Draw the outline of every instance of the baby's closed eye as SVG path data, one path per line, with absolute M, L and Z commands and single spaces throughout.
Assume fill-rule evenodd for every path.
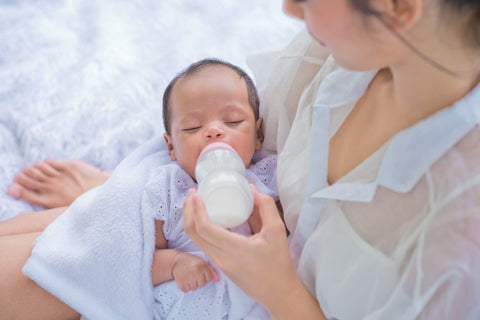
M 231 125 L 238 125 L 242 123 L 243 122 L 245 121 L 243 120 L 236 120 L 234 121 L 226 121 L 226 124 Z
M 193 132 L 198 130 L 202 127 L 200 126 L 193 126 L 191 127 L 187 127 L 182 129 L 182 131 L 187 132 Z

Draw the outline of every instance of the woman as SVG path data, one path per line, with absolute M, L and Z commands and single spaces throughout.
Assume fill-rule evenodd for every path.
M 476 271 L 480 265 L 479 240 L 480 195 L 479 138 L 478 113 L 480 64 L 479 46 L 480 5 L 478 1 L 452 0 L 313 0 L 301 1 L 285 0 L 285 12 L 304 20 L 311 35 L 333 53 L 318 72 L 301 64 L 264 88 L 266 93 L 274 91 L 278 83 L 293 76 L 302 84 L 315 77 L 296 104 L 299 91 L 294 88 L 286 94 L 285 110 L 269 113 L 264 122 L 281 124 L 279 133 L 269 141 L 279 152 L 279 186 L 286 224 L 291 234 L 289 242 L 272 200 L 256 191 L 255 200 L 261 214 L 263 225 L 261 232 L 250 238 L 233 234 L 209 222 L 199 196 L 193 191 L 185 203 L 184 218 L 187 233 L 218 267 L 248 294 L 266 308 L 274 319 L 380 319 L 401 318 L 462 319 L 479 318 L 478 305 L 480 280 Z M 0 287 L 16 290 L 0 298 L 2 311 L 17 316 L 27 306 L 40 309 L 48 319 L 79 317 L 75 312 L 20 274 L 19 270 L 28 257 L 36 233 L 20 241 L 1 242 L 0 246 L 15 245 L 19 253 L 2 276 Z
M 332 1 L 318 0 L 297 1 L 289 0 L 284 3 L 286 12 L 305 21 L 311 36 L 331 50 L 331 55 L 301 98 L 290 132 L 283 145 L 279 144 L 278 184 L 287 226 L 292 235 L 288 243 L 272 201 L 256 192 L 256 199 L 263 221 L 263 230 L 250 239 L 231 234 L 209 222 L 199 197 L 195 192 L 185 201 L 185 230 L 212 261 L 246 292 L 265 307 L 274 319 L 478 319 L 480 315 L 479 298 L 480 277 L 477 271 L 480 265 L 480 146 L 479 110 L 480 92 L 480 5 L 478 1 L 417 0 L 379 1 L 341 0 Z

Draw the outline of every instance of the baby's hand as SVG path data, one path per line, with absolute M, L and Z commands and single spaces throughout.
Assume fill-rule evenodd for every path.
M 204 285 L 213 280 L 218 283 L 219 277 L 215 270 L 204 260 L 201 258 L 187 253 L 181 252 L 178 256 L 172 271 L 172 274 L 180 289 L 184 292 L 192 291 L 204 286 Z

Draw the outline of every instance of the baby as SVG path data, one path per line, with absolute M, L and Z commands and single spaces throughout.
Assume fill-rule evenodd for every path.
M 262 119 L 258 117 L 259 99 L 253 82 L 244 71 L 229 63 L 213 59 L 206 59 L 193 64 L 172 80 L 165 91 L 163 102 L 164 138 L 169 155 L 173 162 L 155 165 L 149 172 L 146 183 L 140 188 L 142 217 L 155 217 L 155 247 L 151 271 L 154 296 L 153 312 L 155 319 L 221 319 L 268 318 L 266 311 L 246 295 L 224 275 L 211 266 L 207 258 L 190 239 L 183 230 L 182 210 L 189 188 L 197 188 L 195 166 L 202 149 L 213 142 L 227 143 L 238 153 L 246 168 L 246 178 L 262 192 L 278 200 L 275 175 L 276 167 L 276 157 L 261 150 L 263 140 Z M 23 214 L 0 224 L 0 234 L 8 235 L 42 231 L 49 223 L 62 214 L 65 208 L 56 208 L 41 213 L 32 212 Z M 75 218 L 72 227 L 77 232 L 76 222 L 84 216 L 82 205 L 90 201 L 90 196 L 99 197 L 101 217 L 112 217 L 115 209 L 104 208 L 106 199 L 94 192 L 72 208 L 63 221 L 70 221 L 68 216 Z M 254 211 L 248 221 L 231 230 L 248 236 L 261 228 L 258 214 Z M 73 274 L 60 254 L 60 270 L 65 273 L 65 283 L 75 283 L 77 273 L 88 276 L 73 263 Z M 96 215 L 88 220 L 91 238 L 103 232 L 104 220 L 96 221 Z M 60 222 L 50 232 L 55 243 L 59 232 L 63 234 L 65 225 Z M 107 255 L 100 254 L 93 264 L 105 269 L 105 260 L 110 261 Z M 56 275 L 58 264 L 50 265 L 40 258 Z M 98 207 L 94 201 L 87 211 L 94 212 Z M 54 293 L 68 297 L 68 291 L 61 290 Z M 83 251 L 71 250 L 73 256 L 82 255 Z M 101 231 L 97 233 L 91 230 L 99 226 Z M 90 253 L 93 246 L 85 246 Z M 83 265 L 90 266 L 89 262 L 82 261 Z M 72 242 L 78 244 L 74 236 Z M 74 261 L 68 257 L 67 262 Z M 89 281 L 86 286 L 93 285 Z M 120 234 L 125 231 L 120 228 Z M 135 202 L 134 197 L 129 201 Z
M 189 189 L 197 187 L 195 176 L 195 166 L 200 153 L 204 147 L 214 142 L 223 142 L 229 144 L 237 152 L 247 168 L 247 179 L 263 192 L 278 200 L 275 175 L 276 165 L 276 156 L 270 155 L 252 164 L 253 155 L 259 156 L 263 140 L 262 121 L 258 114 L 259 100 L 254 84 L 248 75 L 238 67 L 222 61 L 207 58 L 193 64 L 173 79 L 166 89 L 163 98 L 163 116 L 165 131 L 164 137 L 170 156 L 174 163 L 162 166 L 151 176 L 146 186 L 141 207 L 152 211 L 155 219 L 156 235 L 156 246 L 152 269 L 152 278 L 155 289 L 155 316 L 160 319 L 202 319 L 243 318 L 256 304 L 224 276 L 211 266 L 205 256 L 186 235 L 183 230 L 182 208 Z M 255 211 L 248 222 L 232 230 L 246 235 L 260 228 L 255 223 Z

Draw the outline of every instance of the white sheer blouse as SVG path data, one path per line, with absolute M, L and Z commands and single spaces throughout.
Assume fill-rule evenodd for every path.
M 377 72 L 351 72 L 338 67 L 325 51 L 313 43 L 305 31 L 287 47 L 277 53 L 270 65 L 259 63 L 266 55 L 250 59 L 255 74 L 261 73 L 260 89 L 266 126 L 267 146 L 279 152 L 278 175 L 277 180 L 287 226 L 291 232 L 291 252 L 299 274 L 306 286 L 317 298 L 327 318 L 335 319 L 480 319 L 480 85 L 455 104 L 400 132 L 356 168 L 331 186 L 326 183 L 328 143 Z M 274 79 L 293 78 L 293 82 L 283 83 Z M 310 73 L 302 72 L 307 67 Z

